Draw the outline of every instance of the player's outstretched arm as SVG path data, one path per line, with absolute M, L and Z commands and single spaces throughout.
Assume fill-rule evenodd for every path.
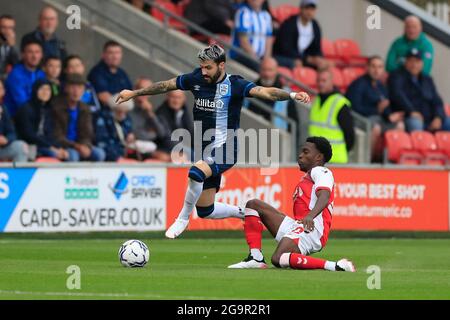
M 142 89 L 136 90 L 122 90 L 116 100 L 118 104 L 122 103 L 138 96 L 147 95 L 155 95 L 178 89 L 177 88 L 176 83 L 176 78 L 174 78 L 166 81 L 162 81 L 154 83 L 150 86 Z
M 309 103 L 310 99 L 309 95 L 305 92 L 299 92 L 295 93 L 295 92 L 290 93 L 282 89 L 277 88 L 273 87 L 267 87 L 257 86 L 253 88 L 249 92 L 252 97 L 268 100 L 275 101 L 280 101 L 289 100 L 290 98 L 299 102 L 305 103 Z

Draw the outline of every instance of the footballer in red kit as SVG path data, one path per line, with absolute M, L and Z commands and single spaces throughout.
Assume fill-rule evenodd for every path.
M 256 199 L 248 201 L 245 209 L 244 230 L 250 253 L 246 259 L 228 267 L 234 269 L 267 268 L 262 251 L 262 238 L 263 224 L 279 244 L 272 256 L 271 262 L 276 267 L 298 269 L 322 269 L 332 271 L 342 271 L 355 272 L 355 268 L 352 262 L 344 258 L 336 262 L 312 257 L 310 255 L 320 251 L 325 247 L 331 227 L 334 196 L 334 178 L 330 169 L 324 166 L 332 158 L 332 150 L 329 141 L 322 137 L 308 137 L 298 158 L 299 169 L 305 173 L 296 187 L 293 196 L 293 211 L 294 219 L 285 215 L 263 201 Z

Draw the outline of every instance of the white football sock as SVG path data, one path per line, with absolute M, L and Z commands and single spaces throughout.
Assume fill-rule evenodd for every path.
M 235 218 L 239 218 L 243 219 L 244 217 L 244 211 L 240 207 L 227 204 L 219 202 L 215 202 L 214 205 L 214 211 L 209 215 L 204 218 L 207 219 L 221 219 L 233 217 Z
M 336 262 L 330 261 L 326 261 L 325 264 L 324 269 L 330 271 L 336 271 Z
M 250 252 L 252 256 L 254 259 L 260 261 L 264 259 L 262 258 L 264 258 L 262 253 L 261 250 L 256 248 L 257 249 L 251 249 Z
M 192 179 L 188 179 L 188 188 L 186 192 L 185 197 L 184 204 L 182 209 L 178 216 L 179 219 L 188 220 L 189 220 L 190 213 L 191 213 L 195 206 L 203 190 L 203 182 L 198 182 Z

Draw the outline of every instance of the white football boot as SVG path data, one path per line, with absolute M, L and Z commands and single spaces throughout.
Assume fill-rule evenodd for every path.
M 228 268 L 233 269 L 264 269 L 268 267 L 263 258 L 260 262 L 259 261 L 253 258 L 253 257 L 250 253 L 249 256 L 244 260 L 238 263 L 228 266 Z
M 175 221 L 169 228 L 165 233 L 165 236 L 170 239 L 174 239 L 178 237 L 187 227 L 189 223 L 189 220 L 186 220 L 178 218 Z
M 356 271 L 356 269 L 352 262 L 345 258 L 340 260 L 336 263 L 336 271 L 357 272 Z

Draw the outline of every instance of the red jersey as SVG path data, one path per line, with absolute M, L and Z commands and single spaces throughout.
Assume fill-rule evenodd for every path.
M 327 207 L 315 219 L 315 226 L 322 234 L 321 242 L 323 247 L 328 239 L 328 234 L 331 227 L 331 216 L 333 208 L 334 192 L 334 178 L 331 170 L 325 167 L 317 166 L 303 176 L 295 189 L 293 197 L 293 212 L 295 220 L 300 220 L 304 218 L 316 204 L 317 200 L 316 192 L 320 190 L 325 189 L 330 191 L 330 198 Z

